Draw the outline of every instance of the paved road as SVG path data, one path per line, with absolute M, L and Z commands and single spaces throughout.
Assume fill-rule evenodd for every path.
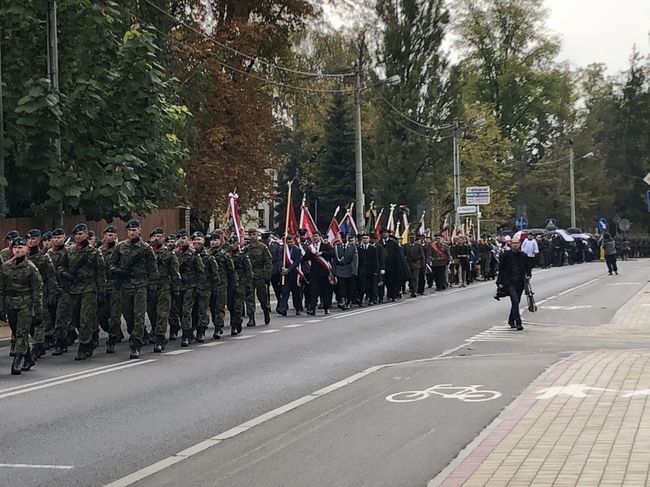
M 375 365 L 434 357 L 448 351 L 451 356 L 476 355 L 482 346 L 487 354 L 511 344 L 512 336 L 498 337 L 508 305 L 492 300 L 494 284 L 490 282 L 391 304 L 325 316 L 275 318 L 270 326 L 246 330 L 244 336 L 194 347 L 177 355 L 177 341 L 162 355 L 146 353 L 141 361 L 129 361 L 125 346 L 117 356 L 100 355 L 84 363 L 74 363 L 71 356 L 46 358 L 33 372 L 17 377 L 0 375 L 0 408 L 3 419 L 0 429 L 3 447 L 0 456 L 0 485 L 104 485 L 157 462 L 321 388 Z M 553 297 L 534 316 L 539 325 L 529 325 L 521 336 L 531 335 L 573 312 L 584 326 L 606 322 L 646 281 L 650 262 L 622 262 L 620 277 L 604 277 L 604 265 L 598 263 L 535 272 L 534 281 L 538 300 Z M 495 402 L 473 421 L 446 428 L 455 439 L 448 448 L 438 446 L 440 459 L 423 469 L 413 462 L 407 485 L 420 485 L 423 479 L 430 478 L 497 414 L 502 407 L 550 361 L 541 355 L 531 361 L 518 382 L 511 383 L 501 402 Z M 208 450 L 156 475 L 176 480 L 169 485 L 184 483 L 192 485 L 254 485 L 250 483 L 215 483 L 217 479 L 229 477 L 220 469 L 220 457 Z M 278 485 L 306 485 L 291 474 L 289 462 L 276 464 Z M 314 421 L 305 408 L 292 411 L 301 415 L 300 421 Z M 57 469 L 4 466 L 22 464 L 61 467 Z M 329 440 L 345 434 L 342 421 Z M 9 372 L 9 359 L 3 354 L 0 369 Z M 373 445 L 366 439 L 358 447 L 372 452 Z M 602 293 L 597 301 L 583 301 L 594 292 Z M 191 468 L 194 460 L 204 462 L 195 469 Z M 157 486 L 156 476 L 146 480 Z M 323 458 L 316 449 L 314 459 Z M 340 423 L 334 414 L 332 424 Z M 580 285 L 578 289 L 559 295 Z

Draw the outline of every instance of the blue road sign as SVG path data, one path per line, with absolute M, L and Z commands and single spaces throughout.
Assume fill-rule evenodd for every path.
M 608 223 L 607 219 L 603 218 L 600 218 L 598 222 L 598 226 L 601 232 L 605 232 L 607 229 Z
M 527 229 L 528 227 L 528 221 L 524 216 L 516 218 L 515 227 L 519 230 Z

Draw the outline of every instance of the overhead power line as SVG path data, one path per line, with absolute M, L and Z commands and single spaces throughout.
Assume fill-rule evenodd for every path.
M 423 124 L 411 118 L 403 113 L 381 94 L 379 90 L 374 90 L 381 100 L 388 106 L 396 113 L 405 119 L 414 124 L 418 126 L 426 129 L 435 131 L 447 129 L 453 127 L 453 124 L 444 125 L 440 126 L 431 126 Z

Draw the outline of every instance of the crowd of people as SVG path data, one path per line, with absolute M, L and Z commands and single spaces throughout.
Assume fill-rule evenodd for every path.
M 15 230 L 6 233 L 7 247 L 0 252 L 0 283 L 1 313 L 11 327 L 12 375 L 30 370 L 49 350 L 53 356 L 63 355 L 78 340 L 75 360 L 90 359 L 100 344 L 100 329 L 106 333 L 105 353 L 116 353 L 118 344 L 126 339 L 122 325 L 125 321 L 131 358 L 139 358 L 143 345 L 152 344 L 155 354 L 164 351 L 169 341 L 179 339 L 181 348 L 204 342 L 210 323 L 214 328 L 212 339 L 219 340 L 226 325 L 226 309 L 229 315 L 230 334 L 241 334 L 245 317 L 249 328 L 256 326 L 256 307 L 259 302 L 265 324 L 271 323 L 271 288 L 276 296 L 276 314 L 288 316 L 290 299 L 295 315 L 328 313 L 333 305 L 343 310 L 423 295 L 428 290 L 443 291 L 451 286 L 465 287 L 477 280 L 496 280 L 503 254 L 514 248 L 525 256 L 528 270 L 537 265 L 543 267 L 586 261 L 583 248 L 568 259 L 568 250 L 555 237 L 529 235 L 520 242 L 507 236 L 474 239 L 461 235 L 410 235 L 406 243 L 385 228 L 378 239 L 375 234 L 343 234 L 330 243 L 323 234 L 300 229 L 296 234 L 277 239 L 271 233 L 250 229 L 245 240 L 218 229 L 208 235 L 183 229 L 169 235 L 161 228 L 154 229 L 145 242 L 137 219 L 126 223 L 127 239 L 118 242 L 117 228 L 109 224 L 100 239 L 83 223 L 76 225 L 68 237 L 62 227 L 46 233 L 33 228 L 23 238 Z M 617 251 L 608 235 L 603 244 L 609 256 Z M 617 272 L 615 255 L 607 258 L 610 271 Z M 517 317 L 513 327 L 522 325 Z

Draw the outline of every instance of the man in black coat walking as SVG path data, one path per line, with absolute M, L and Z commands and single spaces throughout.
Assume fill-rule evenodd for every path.
M 317 302 L 319 297 L 326 316 L 329 313 L 329 309 L 331 305 L 331 295 L 329 290 L 330 284 L 334 279 L 332 271 L 331 261 L 333 256 L 333 249 L 328 243 L 323 241 L 320 231 L 312 232 L 312 243 L 307 245 L 303 261 L 308 261 L 310 264 L 310 279 L 311 291 L 306 306 L 308 315 L 316 315 Z
M 505 252 L 500 259 L 497 286 L 504 291 L 510 297 L 511 307 L 508 322 L 511 327 L 519 330 L 523 330 L 522 322 L 519 310 L 519 305 L 525 285 L 525 280 L 531 276 L 531 270 L 528 258 L 525 253 L 520 251 L 520 242 L 518 238 L 514 238 L 510 241 L 511 251 Z
M 359 258 L 357 285 L 359 306 L 363 306 L 364 298 L 367 298 L 368 305 L 372 305 L 376 303 L 376 292 L 375 279 L 379 271 L 379 267 L 378 250 L 376 246 L 370 243 L 370 239 L 369 234 L 361 234 L 362 240 L 358 250 Z

